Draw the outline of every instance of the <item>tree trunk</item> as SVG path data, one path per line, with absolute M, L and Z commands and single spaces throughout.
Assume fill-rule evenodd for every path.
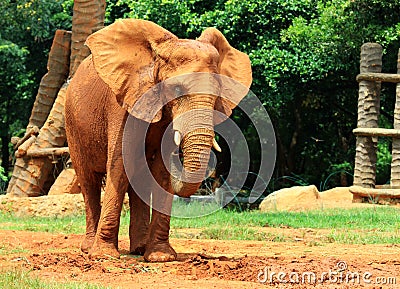
M 44 75 L 41 81 L 32 111 L 27 128 L 31 128 L 34 126 L 41 128 L 45 122 L 50 112 L 56 97 L 62 85 L 67 79 L 69 71 L 69 63 L 71 48 L 70 50 L 71 42 L 71 32 L 57 29 L 49 55 L 48 64 L 47 62 L 48 73 Z

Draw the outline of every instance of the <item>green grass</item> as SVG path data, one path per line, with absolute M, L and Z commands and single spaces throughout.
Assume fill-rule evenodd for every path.
M 203 229 L 200 235 L 201 238 L 209 239 L 224 240 L 244 240 L 265 241 L 269 241 L 280 242 L 291 241 L 281 233 L 274 234 L 261 232 L 254 228 L 238 227 L 228 228 L 212 227 L 210 228 Z
M 392 207 L 375 207 L 377 208 L 337 209 L 332 209 L 318 210 L 306 212 L 276 212 L 262 213 L 258 211 L 253 211 L 237 212 L 225 210 L 220 210 L 212 214 L 203 217 L 190 219 L 180 218 L 173 218 L 171 222 L 172 227 L 177 228 L 202 228 L 220 224 L 234 226 L 261 227 L 259 226 L 302 228 L 329 229 L 358 229 L 365 230 L 378 229 L 382 231 L 393 231 L 400 230 L 400 210 Z
M 80 283 L 70 283 L 48 282 L 44 282 L 37 278 L 31 277 L 28 272 L 13 270 L 6 272 L 0 272 L 0 288 L 15 289 L 69 289 L 105 289 L 111 287 L 106 287 L 98 285 L 86 284 Z
M 392 207 L 383 206 L 372 208 L 342 209 L 328 209 L 305 212 L 276 212 L 262 213 L 258 211 L 249 211 L 239 212 L 227 210 L 218 210 L 211 214 L 202 217 L 186 218 L 172 217 L 171 221 L 172 237 L 182 237 L 178 230 L 187 228 L 196 230 L 198 238 L 229 240 L 266 240 L 279 242 L 293 240 L 292 236 L 284 235 L 284 228 L 292 228 L 297 229 L 301 228 L 320 229 L 324 230 L 323 242 L 327 243 L 332 242 L 354 244 L 374 244 L 378 243 L 389 244 L 400 243 L 400 210 Z M 43 231 L 48 232 L 69 234 L 74 233 L 83 234 L 85 229 L 85 221 L 84 216 L 46 218 L 42 217 L 17 217 L 13 215 L 0 212 L 0 228 L 12 230 Z M 186 204 L 180 204 L 173 209 L 184 211 L 177 214 L 181 216 L 195 215 L 199 212 L 204 213 L 204 205 L 191 204 L 189 208 Z M 128 236 L 129 218 L 129 213 L 122 213 L 120 235 Z M 274 234 L 262 232 L 262 227 L 282 228 L 282 232 L 278 231 Z
M 203 202 L 193 201 L 189 203 L 186 203 L 182 201 L 174 201 L 173 203 L 172 212 L 172 216 L 176 216 L 180 218 L 188 218 L 192 219 L 201 216 L 206 216 L 211 214 L 219 210 L 220 210 L 220 206 L 215 202 Z
M 0 211 L 0 228 L 4 230 L 19 230 L 37 232 L 49 232 L 53 233 L 76 234 L 83 234 L 85 231 L 85 218 L 83 215 L 63 217 L 21 217 L 8 213 L 4 213 Z
M 334 230 L 326 235 L 324 239 L 325 242 L 347 244 L 400 244 L 400 233 L 397 231 L 392 234 L 390 233 L 382 234 L 382 232 L 370 231 L 366 231 L 362 232 L 358 231 L 352 231 Z
M 269 233 L 263 232 L 257 228 L 263 227 L 300 229 L 304 228 L 317 229 L 323 229 L 326 231 L 320 241 L 324 243 L 365 244 L 400 244 L 400 210 L 396 208 L 383 206 L 382 207 L 349 209 L 332 209 L 318 210 L 306 212 L 277 212 L 261 213 L 258 211 L 235 212 L 226 210 L 220 210 L 211 215 L 193 219 L 175 218 L 171 219 L 171 228 L 178 229 L 188 228 L 201 229 L 198 238 L 203 238 L 227 240 L 266 240 L 278 242 L 287 241 L 293 241 L 293 236 L 283 234 L 283 232 Z
M 7 246 L 4 244 L 0 244 L 0 255 L 8 255 L 22 253 L 27 253 L 30 251 L 21 247 L 13 249 L 11 249 Z

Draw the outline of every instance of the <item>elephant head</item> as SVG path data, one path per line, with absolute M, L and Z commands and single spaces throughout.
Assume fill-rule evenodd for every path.
M 177 195 L 186 197 L 192 195 L 197 189 L 205 173 L 212 145 L 215 144 L 213 126 L 219 121 L 214 118 L 214 110 L 219 111 L 228 116 L 240 100 L 221 97 L 221 82 L 217 75 L 223 75 L 235 80 L 248 88 L 252 81 L 250 60 L 247 55 L 231 47 L 221 32 L 214 28 L 207 28 L 197 40 L 179 39 L 173 34 L 152 22 L 125 18 L 91 35 L 86 42 L 91 50 L 94 66 L 99 76 L 111 89 L 120 105 L 136 118 L 152 123 L 168 120 L 172 121 L 175 132 L 175 143 L 179 144 L 183 153 L 183 169 L 181 180 L 172 180 L 173 189 Z M 205 83 L 212 91 L 199 92 L 198 86 Z M 159 87 L 157 93 L 146 93 L 155 87 Z M 248 91 L 244 91 L 239 98 L 244 97 Z M 182 77 L 190 73 L 196 73 L 188 77 Z

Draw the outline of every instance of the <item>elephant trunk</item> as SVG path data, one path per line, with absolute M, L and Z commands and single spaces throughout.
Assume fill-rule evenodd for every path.
M 172 177 L 171 182 L 174 193 L 181 197 L 189 197 L 195 193 L 205 176 L 207 168 L 214 136 L 213 125 L 213 110 L 210 108 L 205 108 L 205 106 L 195 112 L 189 113 L 182 123 L 183 125 L 179 131 L 183 132 L 183 137 L 181 145 L 181 149 L 183 154 L 183 167 L 178 154 L 173 155 L 171 159 L 171 169 Z
M 198 129 L 191 135 L 184 139 L 182 146 L 183 156 L 183 168 L 180 162 L 179 155 L 172 156 L 171 165 L 171 170 L 173 178 L 171 183 L 174 191 L 179 197 L 189 197 L 195 193 L 204 178 L 206 172 L 210 154 L 213 136 L 213 131 L 202 129 Z

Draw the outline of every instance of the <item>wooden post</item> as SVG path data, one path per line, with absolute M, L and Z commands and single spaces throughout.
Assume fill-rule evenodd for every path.
M 15 163 L 13 174 L 8 187 L 7 194 L 12 196 L 25 197 L 34 197 L 47 194 L 48 190 L 54 181 L 54 165 L 48 157 L 49 153 L 40 155 L 34 152 L 44 151 L 47 147 L 49 150 L 65 146 L 66 138 L 64 120 L 64 107 L 67 84 L 64 84 L 60 90 L 47 120 L 41 129 L 38 136 L 34 138 L 32 143 L 19 149 L 20 153 Z M 29 155 L 29 150 L 34 153 Z M 24 149 L 25 153 L 20 150 Z
M 87 37 L 93 33 L 104 27 L 104 23 L 106 0 L 75 0 L 74 3 L 72 23 L 72 35 L 70 69 L 70 76 L 72 77 L 79 65 L 90 53 L 88 47 L 84 45 Z
M 52 155 L 68 153 L 64 147 L 66 140 L 64 117 L 65 94 L 68 84 L 66 82 L 59 90 L 56 98 L 45 118 L 46 122 L 40 124 L 41 128 L 39 134 L 34 140 L 31 146 L 28 147 L 29 143 L 23 148 L 26 153 L 23 157 L 16 159 L 13 174 L 7 190 L 8 195 L 24 197 L 28 196 L 32 197 L 47 194 L 54 181 L 54 170 L 57 159 L 52 160 L 47 157 L 48 153 L 52 151 Z M 105 0 L 74 0 L 74 7 L 73 24 L 71 39 L 71 55 L 62 61 L 55 63 L 56 66 L 62 66 L 63 70 L 67 68 L 69 77 L 73 77 L 72 76 L 83 59 L 89 55 L 89 50 L 84 45 L 87 37 L 92 33 L 102 28 L 104 24 L 105 6 Z
M 356 145 L 356 151 L 354 175 L 354 185 L 370 188 L 374 188 L 375 186 L 377 151 L 377 137 L 367 136 L 357 136 Z M 358 119 L 357 128 L 377 128 L 380 108 L 380 96 L 381 82 L 377 82 L 362 80 L 359 84 L 358 115 Z M 375 43 L 365 43 L 361 48 L 360 73 L 376 72 L 379 73 L 382 69 L 382 46 Z
M 48 73 L 42 78 L 41 82 L 28 126 L 28 133 L 24 136 L 22 140 L 29 139 L 16 153 L 17 158 L 15 162 L 13 172 L 7 190 L 7 194 L 20 197 L 33 196 L 37 196 L 46 194 L 48 183 L 48 176 L 52 174 L 54 166 L 48 158 L 35 159 L 26 156 L 27 150 L 37 142 L 44 139 L 46 144 L 50 143 L 53 144 L 52 139 L 57 139 L 58 147 L 64 146 L 65 140 L 62 135 L 63 131 L 59 133 L 55 126 L 64 123 L 64 118 L 60 119 L 56 119 L 48 117 L 52 110 L 53 106 L 57 106 L 57 100 L 62 90 L 62 85 L 68 77 L 71 35 L 70 32 L 58 30 L 55 36 L 47 64 L 48 68 Z M 48 139 L 49 134 L 43 135 L 42 129 L 46 130 L 52 124 L 51 138 Z M 35 124 L 43 128 L 38 132 L 35 130 Z M 31 137 L 32 128 L 34 133 L 38 137 Z M 17 141 L 16 146 L 22 143 Z
M 400 186 L 400 138 L 394 138 L 392 144 L 392 152 L 391 175 L 391 186 Z M 394 111 L 394 129 L 400 129 L 400 83 L 397 83 L 396 88 L 396 99 Z M 397 68 L 397 74 L 400 74 L 400 48 L 398 53 Z
M 41 128 L 45 122 L 50 112 L 58 92 L 63 84 L 67 79 L 69 71 L 69 65 L 71 38 L 71 32 L 62 30 L 57 30 L 54 37 L 47 64 L 48 73 L 45 74 L 41 80 L 36 98 L 29 121 L 28 129 L 35 126 Z

